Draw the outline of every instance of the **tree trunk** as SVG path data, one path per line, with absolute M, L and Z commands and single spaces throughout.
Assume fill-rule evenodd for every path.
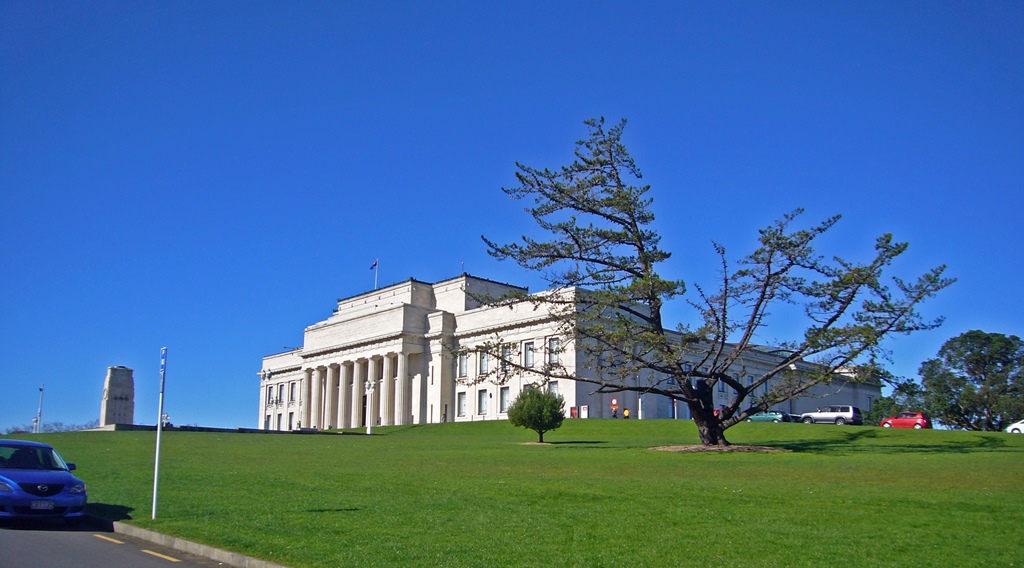
M 713 411 L 707 414 L 711 416 L 703 416 L 702 413 L 695 413 L 691 407 L 691 413 L 695 422 L 702 445 L 707 446 L 727 446 L 731 445 L 724 436 L 724 430 L 720 419 L 713 415 Z
M 695 385 L 697 400 L 688 404 L 691 415 L 697 427 L 702 446 L 729 446 L 730 444 L 725 437 L 721 417 L 715 415 L 712 389 L 706 379 L 699 379 Z
M 544 432 L 542 431 L 537 431 L 539 435 L 539 443 L 543 443 L 543 438 Z

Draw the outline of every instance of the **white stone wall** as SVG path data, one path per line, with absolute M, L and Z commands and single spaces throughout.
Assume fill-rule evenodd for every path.
M 104 426 L 110 424 L 134 424 L 134 387 L 133 370 L 122 366 L 108 367 L 105 380 L 99 420 L 99 426 Z

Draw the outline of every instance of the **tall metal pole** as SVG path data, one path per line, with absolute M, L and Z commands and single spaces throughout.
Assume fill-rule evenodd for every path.
M 35 425 L 35 433 L 42 433 L 42 413 L 43 397 L 45 384 L 42 384 L 39 389 L 40 394 L 39 403 Z
M 158 480 L 159 474 L 160 448 L 163 420 L 165 375 L 167 354 L 167 347 L 161 348 L 160 379 L 159 408 L 157 426 L 156 447 L 154 473 L 152 514 L 151 518 L 155 521 L 157 512 Z

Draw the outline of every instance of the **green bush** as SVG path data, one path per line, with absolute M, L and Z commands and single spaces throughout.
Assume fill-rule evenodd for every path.
M 538 388 L 525 388 L 513 402 L 508 410 L 508 419 L 513 426 L 529 428 L 539 434 L 539 442 L 543 443 L 543 433 L 559 428 L 564 420 L 564 400 L 560 395 L 556 395 Z

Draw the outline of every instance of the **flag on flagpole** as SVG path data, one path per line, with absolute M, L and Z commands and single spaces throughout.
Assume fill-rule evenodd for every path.
M 378 260 L 375 260 L 372 264 L 370 268 L 371 270 L 376 268 L 378 264 Z

